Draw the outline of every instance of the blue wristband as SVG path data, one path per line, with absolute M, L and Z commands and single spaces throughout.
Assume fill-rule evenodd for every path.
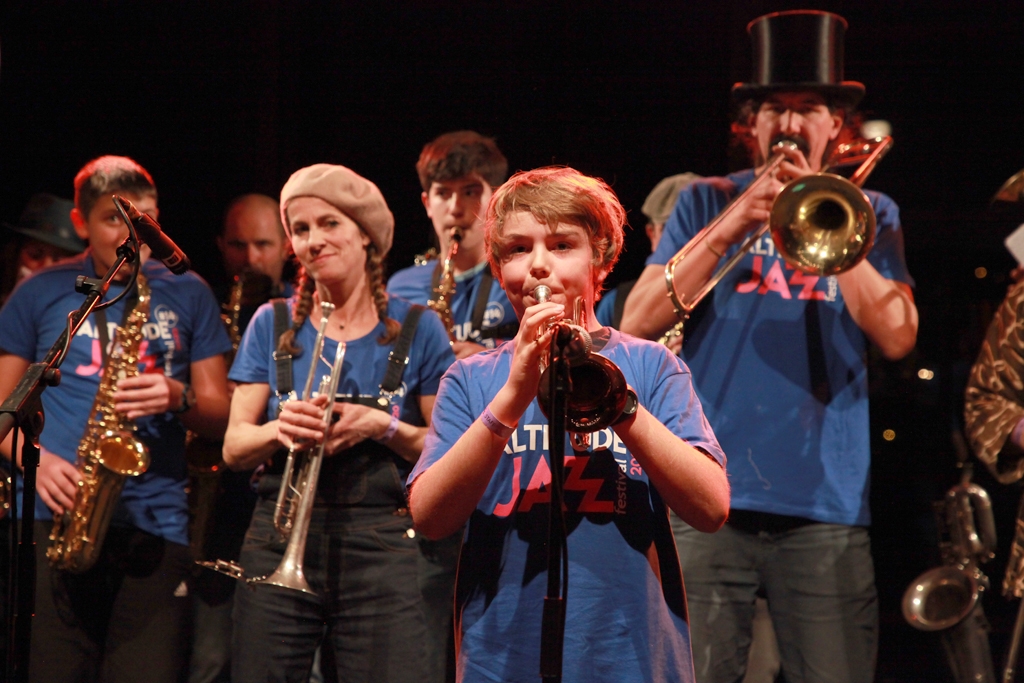
M 481 416 L 481 420 L 485 427 L 497 436 L 507 440 L 515 430 L 516 426 L 508 426 L 499 421 L 493 414 L 488 406 Z

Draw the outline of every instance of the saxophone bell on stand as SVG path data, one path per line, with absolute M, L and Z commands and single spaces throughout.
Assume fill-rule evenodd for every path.
M 943 500 L 934 502 L 936 520 L 940 533 L 940 550 L 944 565 L 925 572 L 916 578 L 905 591 L 902 603 L 903 618 L 912 626 L 922 631 L 938 631 L 951 668 L 957 683 L 994 683 L 994 675 L 986 625 L 980 601 L 990 582 L 979 566 L 995 556 L 996 535 L 990 499 L 986 491 L 971 481 L 972 465 L 964 462 L 961 481 L 947 492 Z

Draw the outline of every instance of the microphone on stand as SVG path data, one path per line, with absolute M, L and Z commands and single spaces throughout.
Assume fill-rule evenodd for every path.
M 191 267 L 190 261 L 183 251 L 162 230 L 159 224 L 147 214 L 142 213 L 128 200 L 114 194 L 114 199 L 120 204 L 136 229 L 140 240 L 150 247 L 152 255 L 159 260 L 173 273 L 177 275 L 185 274 Z

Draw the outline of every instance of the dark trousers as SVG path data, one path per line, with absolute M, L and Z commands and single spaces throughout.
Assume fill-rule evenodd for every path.
M 425 671 L 422 680 L 426 683 L 453 683 L 455 678 L 454 625 L 454 595 L 457 569 L 463 534 L 461 530 L 450 536 L 434 542 L 420 536 L 420 579 L 427 622 L 426 655 Z
M 698 683 L 740 683 L 746 670 L 757 591 L 764 590 L 777 636 L 783 673 L 788 683 L 871 683 L 874 677 L 878 635 L 878 609 L 869 537 L 866 528 L 818 523 L 733 510 L 733 519 L 715 534 L 700 533 L 673 516 L 672 520 L 686 585 L 696 679 Z M 759 521 L 775 522 L 757 527 Z M 742 523 L 749 517 L 755 524 Z
M 35 523 L 37 568 L 35 616 L 32 621 L 30 680 L 39 683 L 84 683 L 101 679 L 104 683 L 176 683 L 186 662 L 188 617 L 191 605 L 185 582 L 193 560 L 188 546 L 176 544 L 134 528 L 111 527 L 96 565 L 81 575 L 51 569 L 45 556 L 52 522 Z
M 315 507 L 303 559 L 305 577 L 315 595 L 268 585 L 237 587 L 233 614 L 232 679 L 240 683 L 263 681 L 302 683 L 308 681 L 315 651 L 324 639 L 333 646 L 338 680 L 347 683 L 419 683 L 423 680 L 426 625 L 418 575 L 419 548 L 406 510 L 383 507 Z M 239 559 L 248 576 L 267 576 L 279 566 L 285 549 L 272 525 L 274 500 L 259 501 Z

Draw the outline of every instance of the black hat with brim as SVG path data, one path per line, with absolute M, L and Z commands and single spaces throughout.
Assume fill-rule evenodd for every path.
M 4 227 L 22 235 L 59 248 L 71 253 L 79 253 L 85 250 L 86 244 L 76 233 L 69 214 L 74 207 L 74 202 L 46 193 L 39 193 L 32 196 L 21 215 L 18 224 L 14 225 L 4 222 Z
M 740 102 L 750 99 L 762 99 L 771 94 L 780 92 L 809 91 L 820 93 L 830 104 L 848 107 L 854 107 L 864 96 L 865 88 L 862 83 L 844 80 L 844 39 L 847 23 L 843 17 L 832 13 L 809 10 L 797 10 L 764 15 L 750 22 L 747 29 L 753 43 L 753 74 L 750 82 L 734 84 L 732 91 L 734 100 Z

